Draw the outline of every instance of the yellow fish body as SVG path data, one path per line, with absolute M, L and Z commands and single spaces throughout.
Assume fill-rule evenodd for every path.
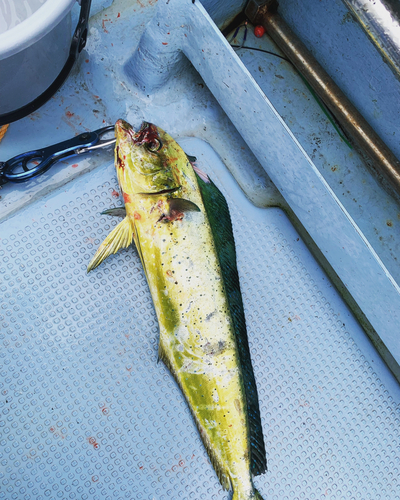
M 263 499 L 253 485 L 252 476 L 266 471 L 266 462 L 256 386 L 252 370 L 237 272 L 232 230 L 226 200 L 208 177 L 193 168 L 186 155 L 173 138 L 154 125 L 145 122 L 137 133 L 124 121 L 118 120 L 115 129 L 116 135 L 115 162 L 118 179 L 125 203 L 125 213 L 116 208 L 105 212 L 126 217 L 107 237 L 88 266 L 88 272 L 98 265 L 108 256 L 134 241 L 141 259 L 156 311 L 160 328 L 159 357 L 170 370 L 186 398 L 212 463 L 224 489 L 233 489 L 233 500 Z

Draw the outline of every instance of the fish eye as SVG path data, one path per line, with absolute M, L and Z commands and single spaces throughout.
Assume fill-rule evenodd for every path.
M 146 143 L 145 145 L 147 149 L 151 152 L 155 152 L 159 151 L 162 147 L 162 143 L 161 141 L 157 139 L 153 139 L 152 141 Z

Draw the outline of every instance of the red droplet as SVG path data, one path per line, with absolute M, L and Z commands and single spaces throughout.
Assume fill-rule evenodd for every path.
M 265 31 L 264 27 L 259 25 L 254 28 L 254 35 L 259 38 L 260 38 L 264 35 Z
M 76 168 L 80 165 L 77 164 L 74 164 L 73 163 L 72 168 Z
M 182 460 L 180 461 L 179 461 L 178 465 L 181 467 L 183 467 L 185 462 Z
M 89 438 L 88 439 L 88 440 L 90 444 L 94 444 L 96 443 L 95 438 L 91 437 Z
M 70 117 L 74 116 L 74 113 L 69 112 L 71 111 L 66 111 L 66 113 L 65 113 L 68 118 L 72 118 Z
M 118 11 L 117 18 L 121 17 L 120 16 L 120 13 Z
M 50 427 L 49 431 L 50 429 L 50 432 L 54 432 L 55 431 L 54 427 Z
M 113 190 L 111 194 L 113 196 L 111 197 L 117 198 L 119 197 L 119 193 L 117 191 Z
M 96 441 L 93 445 L 94 448 L 97 449 L 99 448 L 99 445 Z
M 163 45 L 168 45 L 168 43 L 162 42 Z

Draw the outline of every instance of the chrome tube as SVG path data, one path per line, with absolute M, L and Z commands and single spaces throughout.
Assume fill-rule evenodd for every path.
M 398 0 L 392 2 L 389 0 L 342 0 L 357 20 L 398 78 L 400 78 L 400 6 Z
M 261 24 L 265 29 L 267 33 L 283 52 L 322 100 L 346 133 L 357 150 L 363 157 L 368 165 L 372 168 L 386 189 L 400 201 L 400 162 L 388 147 L 349 100 L 284 21 L 276 11 L 277 2 L 262 2 L 255 0 L 251 0 L 246 9 L 246 15 L 253 24 Z

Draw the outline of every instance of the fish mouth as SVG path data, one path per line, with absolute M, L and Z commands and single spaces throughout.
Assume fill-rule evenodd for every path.
M 128 132 L 133 131 L 133 129 L 132 127 L 129 123 L 122 119 L 118 119 L 115 125 L 116 128 L 121 128 L 126 131 Z
M 115 124 L 115 136 L 117 140 L 117 145 L 121 140 L 122 142 L 129 141 L 127 142 L 134 141 L 135 136 L 135 133 L 132 127 L 129 123 L 122 119 L 118 119 Z

